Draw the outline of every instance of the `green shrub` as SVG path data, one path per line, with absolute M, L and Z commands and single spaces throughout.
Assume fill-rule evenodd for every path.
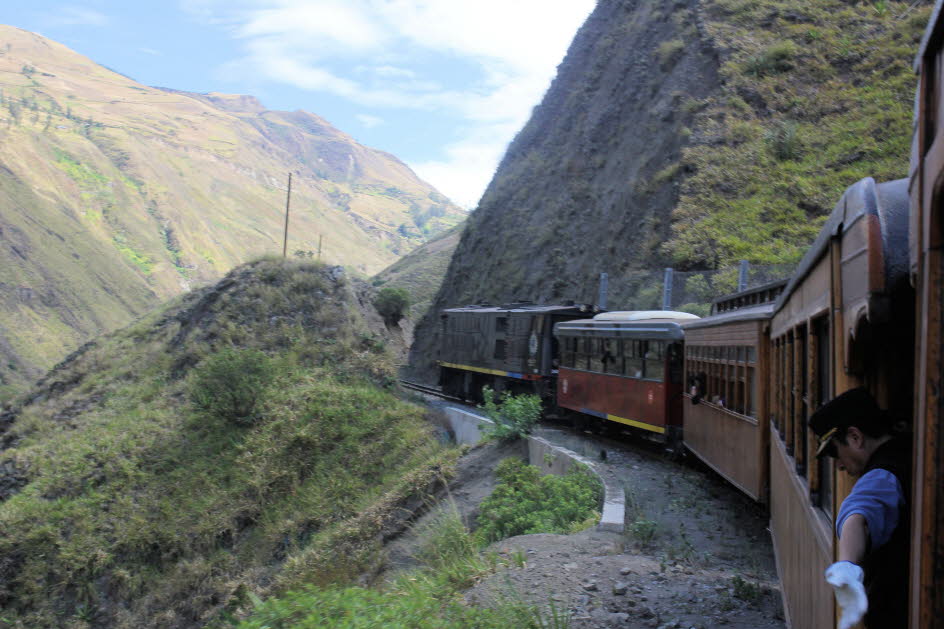
M 642 518 L 638 518 L 630 525 L 630 529 L 634 537 L 641 543 L 645 545 L 651 543 L 659 529 L 659 523 L 655 521 Z
M 197 367 L 189 383 L 189 395 L 194 406 L 210 415 L 237 425 L 250 425 L 258 419 L 258 411 L 268 385 L 273 377 L 271 360 L 262 352 L 254 349 L 227 348 L 212 355 Z
M 750 57 L 745 65 L 744 70 L 746 74 L 758 77 L 786 72 L 793 68 L 792 58 L 796 53 L 796 45 L 791 41 L 784 41 L 772 44 L 756 55 Z
M 405 315 L 410 306 L 410 299 L 409 295 L 405 289 L 387 286 L 380 289 L 373 303 L 379 314 L 383 317 L 385 322 L 390 325 L 398 323 Z
M 524 437 L 531 433 L 535 424 L 539 421 L 542 413 L 542 405 L 541 400 L 538 396 L 528 394 L 514 395 L 506 391 L 497 397 L 495 392 L 488 387 L 483 387 L 482 393 L 484 402 L 482 407 L 488 417 L 494 421 L 494 425 L 486 431 L 486 436 L 500 440 L 512 440 Z
M 498 484 L 493 492 L 481 505 L 476 534 L 484 543 L 493 542 L 515 535 L 541 533 L 568 533 L 573 531 L 576 524 L 585 523 L 596 516 L 602 496 L 602 486 L 599 480 L 586 466 L 577 465 L 564 476 L 541 476 L 537 467 L 526 464 L 516 459 L 506 459 L 500 463 L 496 469 Z
M 780 161 L 793 160 L 799 158 L 802 152 L 802 144 L 798 135 L 799 127 L 796 122 L 787 120 L 788 121 L 776 121 L 772 127 L 765 133 L 764 137 L 770 151 Z
M 678 39 L 663 41 L 657 48 L 656 53 L 660 65 L 664 70 L 671 66 L 677 59 L 685 47 L 684 42 Z

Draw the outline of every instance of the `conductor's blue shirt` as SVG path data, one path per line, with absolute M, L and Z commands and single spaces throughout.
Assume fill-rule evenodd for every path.
M 888 542 L 898 523 L 899 509 L 904 503 L 904 498 L 900 483 L 894 474 L 884 469 L 873 469 L 858 479 L 848 497 L 844 499 L 840 507 L 836 523 L 837 536 L 841 536 L 842 527 L 846 519 L 853 514 L 861 514 L 867 522 L 871 549 L 876 549 Z

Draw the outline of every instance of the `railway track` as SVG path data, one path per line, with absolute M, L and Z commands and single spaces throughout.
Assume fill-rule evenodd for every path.
M 443 393 L 439 387 L 432 386 L 405 380 L 399 380 L 402 387 L 428 395 L 451 401 L 460 402 L 465 402 L 461 398 Z

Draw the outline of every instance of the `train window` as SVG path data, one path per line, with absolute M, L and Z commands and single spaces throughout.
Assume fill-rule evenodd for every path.
M 619 341 L 614 339 L 604 339 L 603 342 L 604 367 L 607 373 L 621 375 L 623 368 Z
M 506 341 L 500 339 L 495 341 L 494 354 L 494 359 L 499 360 L 504 360 L 506 357 Z
M 646 346 L 644 370 L 645 377 L 651 380 L 662 381 L 664 372 L 665 343 L 662 341 L 646 341 Z
M 495 324 L 495 331 L 503 333 L 507 331 L 508 325 L 508 321 L 507 317 L 499 317 L 495 319 L 496 326 Z
M 796 466 L 798 475 L 805 477 L 807 473 L 808 449 L 809 442 L 808 437 L 808 404 L 809 358 L 807 329 L 805 325 L 798 328 L 796 334 L 797 367 L 796 398 Z
M 589 369 L 589 371 L 604 373 L 603 349 L 602 339 L 594 338 L 590 340 Z
M 624 355 L 625 368 L 624 369 L 624 374 L 632 378 L 641 378 L 645 377 L 644 341 L 634 340 L 625 341 L 624 349 L 628 350 Z
M 560 366 L 572 368 L 575 364 L 576 345 L 577 339 L 572 337 L 564 337 L 563 341 L 560 345 Z

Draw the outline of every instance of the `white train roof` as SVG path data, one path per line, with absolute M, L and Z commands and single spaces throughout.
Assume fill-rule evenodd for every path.
M 658 310 L 643 310 L 641 311 L 617 311 L 601 313 L 594 316 L 593 319 L 599 321 L 641 321 L 653 319 L 670 320 L 678 321 L 699 319 L 700 317 L 694 314 L 676 311 Z

